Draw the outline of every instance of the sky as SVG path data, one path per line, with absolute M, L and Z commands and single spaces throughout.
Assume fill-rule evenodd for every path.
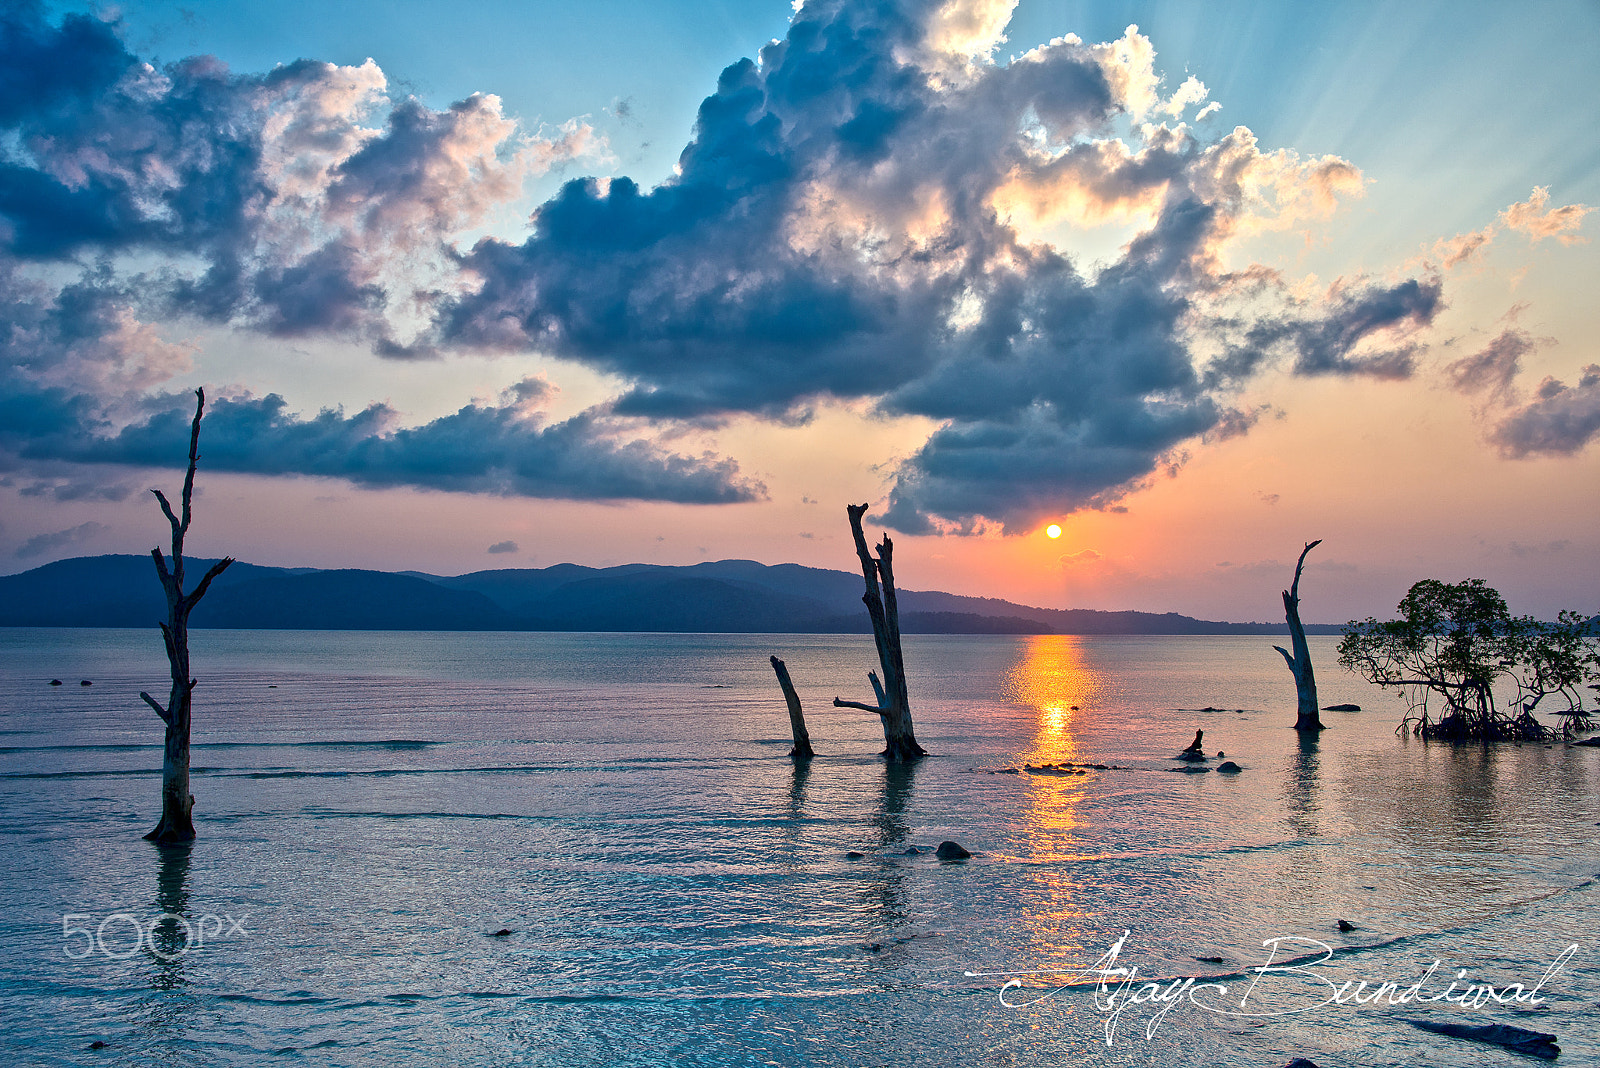
M 1086 3 L 974 0 L 640 3 L 233 0 L 107 5 L 23 0 L 0 11 L 0 572 L 101 552 L 146 552 L 167 535 L 150 487 L 178 487 L 196 386 L 207 390 L 191 552 L 267 564 L 459 573 L 487 568 L 743 559 L 853 569 L 845 503 L 869 501 L 868 528 L 893 533 L 899 584 L 1057 607 L 1175 611 L 1212 619 L 1272 620 L 1303 543 L 1317 539 L 1300 592 L 1308 621 L 1387 616 L 1414 580 L 1485 578 L 1521 613 L 1600 612 L 1599 140 L 1600 3 Z

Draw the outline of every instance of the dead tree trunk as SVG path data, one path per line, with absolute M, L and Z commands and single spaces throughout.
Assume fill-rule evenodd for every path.
M 868 672 L 878 700 L 876 706 L 834 698 L 835 707 L 850 707 L 876 713 L 881 717 L 886 743 L 883 757 L 892 762 L 914 761 L 926 754 L 915 738 L 906 684 L 892 562 L 893 543 L 885 533 L 875 559 L 869 550 L 860 522 L 869 506 L 864 504 L 847 506 L 854 542 L 867 586 L 863 598 L 871 619 L 882 677 L 881 684 L 876 674 Z
M 1325 728 L 1320 720 L 1318 700 L 1313 668 L 1303 626 L 1299 614 L 1298 586 L 1307 554 L 1320 543 L 1320 539 L 1305 545 L 1297 563 L 1291 588 L 1281 593 L 1292 640 L 1293 654 L 1278 645 L 1273 647 L 1284 657 L 1295 679 L 1298 701 L 1297 720 L 1294 728 L 1301 731 L 1319 731 Z
M 191 520 L 191 503 L 198 456 L 198 443 L 204 404 L 203 390 L 197 389 L 197 409 L 192 423 L 188 465 L 181 498 L 181 519 L 176 515 L 161 490 L 152 490 L 171 526 L 172 534 L 170 569 L 159 546 L 151 554 L 168 602 L 168 618 L 161 626 L 171 672 L 171 691 L 166 708 L 142 690 L 140 696 L 166 723 L 163 763 L 162 812 L 158 825 L 144 838 L 158 842 L 190 841 L 196 836 L 192 820 L 193 797 L 189 791 L 190 720 L 192 692 L 198 682 L 191 677 L 188 644 L 188 619 L 193 608 L 203 596 L 213 580 L 234 561 L 226 557 L 212 566 L 192 592 L 185 595 L 183 545 Z
M 770 660 L 786 700 L 789 713 L 794 744 L 789 756 L 797 761 L 813 759 L 814 755 L 805 723 L 801 703 L 788 672 L 784 661 L 774 655 Z

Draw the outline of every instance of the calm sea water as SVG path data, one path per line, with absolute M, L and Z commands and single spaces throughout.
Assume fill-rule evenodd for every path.
M 6 1064 L 341 1065 L 1276 1065 L 1303 1055 L 1323 1066 L 1525 1064 L 1511 1053 L 1417 1031 L 1404 1018 L 1509 1023 L 1559 1034 L 1565 1063 L 1600 1063 L 1600 750 L 1553 746 L 1449 749 L 1395 737 L 1398 702 L 1336 669 L 1331 639 L 1312 639 L 1325 702 L 1357 701 L 1364 713 L 1324 713 L 1331 728 L 1309 746 L 1293 732 L 1293 682 L 1268 640 L 1257 638 L 915 637 L 906 646 L 918 736 L 932 755 L 913 769 L 885 767 L 875 717 L 828 706 L 834 695 L 865 698 L 869 636 L 197 632 L 196 844 L 166 852 L 139 840 L 158 815 L 161 725 L 136 692 L 166 692 L 159 636 L 130 630 L 10 630 L 0 630 L 0 1055 Z M 1198 976 L 1229 988 L 1112 1013 L 1092 986 L 1062 987 L 1121 941 L 1117 963 L 1163 983 Z M 1545 980 L 1536 1004 L 1329 1005 L 1335 983 L 1414 984 L 1438 960 L 1421 994 Z M 787 714 L 766 657 L 784 656 L 804 701 L 818 758 L 803 770 L 787 761 Z M 1183 774 L 1171 758 L 1199 729 L 1244 772 Z M 1269 960 L 1318 951 L 1312 939 L 1337 955 L 1288 974 L 1251 972 Z M 1077 776 L 1002 771 L 1062 760 L 1115 766 Z M 930 850 L 950 838 L 974 851 L 970 861 L 944 864 Z

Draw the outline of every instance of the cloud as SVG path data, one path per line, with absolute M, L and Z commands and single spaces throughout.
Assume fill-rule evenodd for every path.
M 1297 374 L 1410 375 L 1421 345 L 1414 339 L 1444 305 L 1438 279 L 1344 280 L 1320 298 L 1295 298 L 1271 272 L 1225 273 L 1220 252 L 1238 238 L 1322 218 L 1363 188 L 1359 171 L 1343 159 L 1264 151 L 1242 126 L 1209 143 L 1183 124 L 1145 122 L 1202 103 L 1205 87 L 1192 78 L 1164 97 L 1150 42 L 1134 29 L 1104 46 L 1066 36 L 1000 67 L 985 60 L 1011 5 L 811 2 L 799 9 L 786 38 L 725 69 L 671 180 L 649 191 L 626 179 L 574 181 L 536 211 L 527 241 L 481 240 L 463 262 L 483 283 L 439 320 L 439 344 L 555 353 L 629 380 L 617 411 L 678 419 L 738 411 L 775 418 L 818 397 L 871 398 L 884 413 L 930 416 L 943 424 L 897 471 L 888 522 L 909 531 L 978 529 L 986 520 L 1027 529 L 1042 515 L 1109 502 L 1173 462 L 1179 445 L 1224 424 L 1241 429 L 1227 392 L 1267 364 L 1287 361 Z M 1049 226 L 1111 220 L 1138 228 L 1119 259 L 1090 275 L 1047 239 Z
M 18 496 L 48 498 L 62 502 L 89 500 L 123 501 L 134 492 L 134 486 L 124 482 L 103 482 L 91 479 L 71 478 L 48 478 L 36 480 L 18 489 Z
M 141 253 L 163 257 L 162 266 L 137 278 L 142 297 L 164 300 L 170 310 L 285 336 L 319 333 L 365 338 L 382 349 L 397 326 L 425 315 L 434 287 L 447 291 L 460 280 L 449 246 L 456 235 L 479 226 L 493 210 L 520 197 L 524 179 L 574 158 L 602 154 L 605 146 L 587 125 L 574 121 L 548 133 L 524 131 L 502 114 L 498 98 L 478 93 L 437 112 L 412 99 L 391 99 L 384 74 L 371 60 L 355 67 L 301 59 L 261 75 L 236 75 L 212 57 L 191 57 L 158 69 L 127 51 L 115 22 L 69 14 L 52 27 L 38 4 L 24 2 L 0 18 L 0 65 L 8 74 L 0 93 L 0 128 L 8 148 L 0 154 L 0 251 L 19 262 L 68 262 L 87 253 Z
M 1496 232 L 1493 225 L 1480 230 L 1458 235 L 1450 239 L 1442 239 L 1436 242 L 1433 248 L 1433 256 L 1442 261 L 1444 268 L 1451 269 L 1463 263 L 1471 262 L 1479 258 L 1479 254 L 1491 244 Z
M 208 470 L 273 475 L 306 475 L 339 478 L 368 487 L 408 486 L 467 493 L 587 500 L 637 499 L 691 503 L 729 503 L 765 499 L 765 485 L 740 477 L 736 462 L 707 454 L 696 457 L 667 453 L 645 439 L 629 440 L 624 426 L 595 409 L 547 426 L 519 405 L 467 405 L 455 413 L 416 427 L 396 427 L 397 412 L 376 404 L 354 414 L 325 409 L 310 418 L 291 413 L 281 395 L 263 397 L 223 397 L 208 404 L 203 424 L 205 466 Z M 109 435 L 85 439 L 66 435 L 29 445 L 25 457 L 168 467 L 186 454 L 192 407 L 187 396 L 166 397 L 168 406 Z
M 1535 242 L 1548 238 L 1554 238 L 1563 244 L 1570 245 L 1586 240 L 1572 232 L 1580 227 L 1584 216 L 1593 211 L 1593 207 L 1580 204 L 1567 205 L 1555 208 L 1548 208 L 1550 198 L 1548 187 L 1536 187 L 1527 201 L 1511 205 L 1499 214 L 1498 218 L 1507 228 L 1521 232 Z
M 1591 364 L 1583 368 L 1577 385 L 1571 386 L 1547 375 L 1529 397 L 1518 385 L 1523 359 L 1554 342 L 1553 338 L 1538 338 L 1509 325 L 1481 350 L 1446 365 L 1444 371 L 1451 384 L 1461 392 L 1483 396 L 1487 402 L 1483 415 L 1492 421 L 1487 437 L 1508 459 L 1577 454 L 1600 434 L 1600 365 Z M 1511 320 L 1522 310 L 1520 306 L 1512 310 Z
M 1587 205 L 1575 204 L 1552 208 L 1548 207 L 1550 198 L 1547 187 L 1535 187 L 1528 200 L 1510 205 L 1496 215 L 1496 222 L 1481 229 L 1436 242 L 1431 253 L 1447 269 L 1479 259 L 1483 250 L 1493 243 L 1500 226 L 1523 233 L 1534 243 L 1547 238 L 1554 238 L 1564 245 L 1580 243 L 1586 240 L 1573 232 L 1581 226 L 1583 218 L 1595 209 Z
M 1236 375 L 1243 366 L 1254 370 L 1254 358 L 1279 349 L 1293 354 L 1293 372 L 1303 375 L 1363 375 L 1386 379 L 1404 379 L 1413 373 L 1419 347 L 1409 341 L 1411 335 L 1431 323 L 1444 306 L 1441 281 L 1436 279 L 1409 279 L 1391 286 L 1372 284 L 1358 286 L 1335 284 L 1319 303 L 1319 314 L 1264 318 L 1248 331 L 1245 353 L 1233 352 L 1225 365 Z
M 488 554 L 515 554 L 519 552 L 519 546 L 515 541 L 509 540 L 494 543 L 489 546 L 487 550 Z
M 67 546 L 78 544 L 91 540 L 108 531 L 110 527 L 92 521 L 58 532 L 37 535 L 24 542 L 15 552 L 16 558 L 27 558 L 49 553 Z
M 436 110 L 392 95 L 381 69 L 301 60 L 261 75 L 235 74 L 205 56 L 156 68 L 127 51 L 114 24 L 71 15 L 51 26 L 37 4 L 16 7 L 0 21 L 0 150 L 0 251 L 23 306 L 9 311 L 14 342 L 0 381 L 25 424 L 0 429 L 0 447 L 28 457 L 170 464 L 183 406 L 154 392 L 189 355 L 148 324 L 173 313 L 273 336 L 353 338 L 390 358 L 536 351 L 580 363 L 626 383 L 613 403 L 547 426 L 519 404 L 473 405 L 421 427 L 397 428 L 387 408 L 296 417 L 277 396 L 220 400 L 209 421 L 207 463 L 225 469 L 487 493 L 714 502 L 759 499 L 764 491 L 724 458 L 677 456 L 627 430 L 643 418 L 664 428 L 740 414 L 793 423 L 821 399 L 860 401 L 881 414 L 926 417 L 939 425 L 891 474 L 889 521 L 906 531 L 1024 529 L 1071 508 L 1103 507 L 1182 464 L 1188 445 L 1248 431 L 1252 417 L 1233 402 L 1251 377 L 1272 366 L 1303 375 L 1409 376 L 1444 297 L 1438 278 L 1346 279 L 1308 295 L 1265 268 L 1223 266 L 1245 238 L 1318 224 L 1365 187 L 1350 161 L 1262 147 L 1243 125 L 1210 137 L 1181 120 L 1215 110 L 1198 78 L 1169 87 L 1138 27 L 1097 45 L 1069 35 L 996 65 L 1013 0 L 813 0 L 798 8 L 785 38 L 724 69 L 670 180 L 648 190 L 627 177 L 573 179 L 534 211 L 525 240 L 481 237 L 466 251 L 456 246 L 520 194 L 526 177 L 606 150 L 584 123 L 526 131 L 487 93 Z M 1072 258 L 1061 230 L 1109 223 L 1132 235 L 1111 262 L 1090 266 Z M 1508 208 L 1504 225 L 1566 237 L 1577 223 L 1534 193 L 1523 214 Z M 52 289 L 46 275 L 123 256 Z M 96 314 L 66 316 L 73 300 Z
M 1483 349 L 1446 365 L 1445 371 L 1454 387 L 1464 392 L 1486 394 L 1497 400 L 1509 400 L 1513 396 L 1515 380 L 1520 372 L 1522 359 L 1534 353 L 1542 346 L 1552 343 L 1552 339 L 1533 337 L 1524 331 L 1508 326 Z
M 1600 435 L 1600 364 L 1589 364 L 1583 368 L 1577 386 L 1568 386 L 1553 377 L 1546 377 L 1536 389 L 1532 400 L 1507 414 L 1491 432 L 1490 438 L 1508 457 L 1519 458 L 1575 454 Z

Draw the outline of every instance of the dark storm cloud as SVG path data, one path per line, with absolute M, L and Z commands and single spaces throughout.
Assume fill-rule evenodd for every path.
M 520 138 L 493 97 L 473 96 L 441 111 L 387 97 L 379 70 L 302 61 L 253 77 L 198 58 L 157 70 L 127 53 L 113 25 L 75 17 L 52 27 L 33 5 L 0 22 L 0 58 L 45 77 L 36 99 L 0 79 L 0 249 L 18 264 L 137 252 L 168 265 L 118 280 L 84 268 L 80 341 L 43 322 L 70 299 L 65 289 L 12 322 L 58 335 L 52 351 L 76 353 L 76 378 L 22 357 L 5 373 L 39 396 L 32 418 L 82 442 L 83 459 L 170 463 L 183 409 L 124 424 L 176 353 L 160 349 L 133 311 L 156 306 L 276 336 L 360 338 L 385 358 L 425 358 L 462 350 L 550 353 L 620 377 L 625 390 L 609 409 L 545 427 L 528 422 L 519 403 L 470 407 L 422 427 L 393 430 L 387 410 L 295 418 L 277 398 L 218 402 L 207 461 L 234 470 L 332 475 L 371 485 L 408 484 L 491 493 L 718 501 L 759 496 L 727 460 L 673 456 L 644 441 L 621 442 L 615 418 L 710 422 L 736 412 L 796 423 L 822 398 L 865 399 L 885 414 L 923 416 L 942 424 L 894 473 L 892 520 L 906 530 L 974 529 L 982 518 L 1015 528 L 1076 507 L 1103 505 L 1179 460 L 1184 442 L 1248 428 L 1228 396 L 1269 365 L 1308 375 L 1408 376 L 1420 349 L 1413 338 L 1444 306 L 1437 280 L 1343 281 L 1318 299 L 1296 298 L 1271 271 L 1225 272 L 1221 249 L 1236 234 L 1306 225 L 1362 186 L 1350 163 L 1263 151 L 1243 126 L 1209 141 L 1178 120 L 1206 97 L 1197 81 L 1164 98 L 1149 42 L 1133 31 L 1104 45 L 1063 38 L 1000 67 L 987 59 L 1011 8 L 998 0 L 812 0 L 797 12 L 785 38 L 724 69 L 670 180 L 648 189 L 627 178 L 571 180 L 534 212 L 526 240 L 483 239 L 463 253 L 450 243 L 518 194 L 523 177 L 584 153 L 592 134 L 575 123 L 548 137 Z M 1090 270 L 1046 242 L 1054 226 L 1130 226 L 1121 255 Z M 12 435 L 41 456 L 72 452 L 42 426 Z
M 260 141 L 250 122 L 248 91 L 213 59 L 191 58 L 160 72 L 127 53 L 110 24 L 76 14 L 65 17 L 59 28 L 46 24 L 37 5 L 24 4 L 0 20 L 0 67 L 9 72 L 0 90 L 0 126 L 11 136 L 0 169 L 0 227 L 6 252 L 25 259 L 58 259 L 86 249 L 112 251 L 140 246 L 189 251 L 226 242 L 244 227 L 246 208 L 263 192 L 255 176 Z M 29 95 L 32 80 L 43 80 L 45 93 Z
M 519 407 L 471 405 L 419 427 L 392 429 L 396 413 L 378 404 L 352 415 L 326 409 L 309 419 L 290 412 L 284 399 L 275 394 L 260 398 L 220 398 L 209 403 L 205 417 L 204 460 L 208 470 L 274 475 L 308 475 L 340 478 L 369 487 L 413 486 L 450 491 L 547 498 L 664 500 L 686 503 L 727 503 L 764 498 L 765 486 L 739 477 L 735 462 L 709 456 L 691 457 L 666 453 L 648 441 L 621 438 L 599 413 L 589 412 L 546 426 L 531 420 Z M 171 406 L 110 436 L 59 443 L 47 456 L 36 447 L 24 455 L 83 462 L 165 466 L 186 452 L 192 409 L 186 396 L 178 395 Z
M 803 6 L 784 40 L 725 70 L 672 179 L 647 192 L 627 179 L 573 181 L 534 214 L 534 233 L 520 245 L 484 239 L 464 262 L 484 283 L 442 319 L 442 342 L 492 349 L 540 348 L 618 374 L 633 383 L 618 410 L 676 417 L 743 411 L 771 417 L 821 396 L 874 398 L 885 413 L 929 416 L 945 423 L 898 471 L 890 520 L 908 530 L 968 528 L 979 515 L 1014 526 L 1106 499 L 1161 467 L 1180 442 L 1239 421 L 1219 394 L 1269 363 L 1288 363 L 1296 373 L 1405 377 L 1418 351 L 1403 336 L 1430 323 L 1443 303 L 1437 281 L 1349 282 L 1315 302 L 1289 300 L 1275 277 L 1253 282 L 1276 307 L 1228 322 L 1223 350 L 1201 374 L 1195 346 L 1208 333 L 1207 308 L 1237 281 L 1218 273 L 1215 249 L 1255 210 L 1252 189 L 1273 188 L 1275 218 L 1316 214 L 1360 182 L 1348 163 L 1264 154 L 1244 129 L 1207 144 L 1183 126 L 1128 134 L 1115 124 L 1161 105 L 1135 35 L 1105 47 L 1064 39 L 1002 68 L 941 47 L 956 8 L 981 19 L 983 4 L 821 2 Z M 999 209 L 1046 213 L 1076 202 L 1085 216 L 1145 211 L 1150 219 L 1116 261 L 1089 278 L 1068 257 L 1025 239 Z
M 638 499 L 706 503 L 758 499 L 765 487 L 742 478 L 731 460 L 670 454 L 593 411 L 552 425 L 540 425 L 532 409 L 548 398 L 549 386 L 536 378 L 510 386 L 501 406 L 469 405 L 455 414 L 415 428 L 395 428 L 396 413 L 377 405 L 351 416 L 325 411 L 308 420 L 290 413 L 282 397 L 215 399 L 205 417 L 207 468 L 267 474 L 330 476 L 373 487 L 406 485 L 503 495 L 591 499 Z M 122 292 L 108 280 L 90 275 L 53 293 L 0 262 L 0 469 L 24 463 L 53 469 L 61 463 L 171 466 L 185 455 L 192 400 L 188 397 L 147 393 L 187 363 L 188 352 L 161 340 L 133 317 Z M 122 493 L 114 484 L 39 478 L 20 492 L 63 500 Z
M 399 280 L 423 264 L 447 264 L 444 246 L 452 232 L 478 224 L 486 211 L 519 195 L 523 177 L 587 149 L 588 127 L 570 123 L 554 137 L 519 138 L 494 97 L 475 95 L 437 113 L 410 99 L 391 104 L 382 72 L 370 62 L 355 68 L 302 59 L 261 75 L 235 75 L 213 57 L 193 57 L 158 69 L 127 52 L 113 23 L 74 14 L 51 26 L 39 5 L 29 2 L 0 18 L 0 252 L 22 261 L 61 261 L 92 254 L 139 252 L 169 257 L 167 267 L 140 277 L 141 296 L 175 311 L 294 337 L 313 332 L 391 341 L 383 313 Z
M 437 113 L 411 100 L 388 107 L 381 71 L 301 60 L 261 76 L 238 76 L 203 56 L 157 70 L 128 53 L 113 23 L 72 15 L 52 27 L 37 4 L 23 4 L 0 19 L 0 291 L 0 450 L 14 460 L 169 465 L 185 453 L 188 401 L 146 392 L 188 366 L 188 350 L 164 342 L 139 316 L 164 308 L 286 337 L 367 336 L 386 355 L 426 355 L 427 345 L 395 340 L 384 319 L 391 270 L 439 255 L 445 236 L 518 194 L 523 176 L 584 148 L 586 128 L 569 123 L 556 139 L 524 138 L 508 149 L 515 130 L 492 97 L 474 96 Z M 217 470 L 333 476 L 370 486 L 407 485 L 505 495 L 716 502 L 756 499 L 765 492 L 725 459 L 676 455 L 632 437 L 596 412 L 541 426 L 526 411 L 538 391 L 521 383 L 506 407 L 474 405 L 420 427 L 399 428 L 385 407 L 301 419 L 278 397 L 215 400 L 205 422 L 207 465 Z M 79 267 L 77 280 L 53 285 L 29 263 L 124 252 L 169 267 L 118 276 L 102 263 Z M 37 493 L 71 497 L 71 483 L 38 483 Z M 388 113 L 381 129 L 362 124 L 373 110 Z M 178 269 L 180 254 L 200 269 Z

